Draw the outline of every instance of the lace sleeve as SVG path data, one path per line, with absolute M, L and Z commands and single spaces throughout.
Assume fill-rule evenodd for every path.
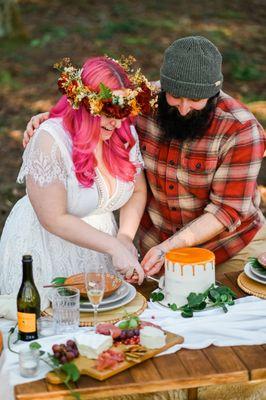
M 130 128 L 133 136 L 136 141 L 135 145 L 132 148 L 130 152 L 130 159 L 133 163 L 138 165 L 137 172 L 138 173 L 142 172 L 141 171 L 144 167 L 144 161 L 142 157 L 139 144 L 139 140 L 137 132 L 134 126 L 132 125 L 131 124 Z
M 29 176 L 40 186 L 45 186 L 57 181 L 61 181 L 66 188 L 67 169 L 58 144 L 52 136 L 47 132 L 43 130 L 38 130 L 30 141 L 25 150 L 23 156 L 23 162 L 16 182 L 23 183 L 26 177 Z

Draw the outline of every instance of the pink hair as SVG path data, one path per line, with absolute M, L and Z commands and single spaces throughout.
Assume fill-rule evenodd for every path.
M 100 135 L 100 117 L 91 115 L 82 103 L 78 110 L 74 110 L 67 100 L 64 94 L 50 112 L 50 118 L 62 117 L 64 128 L 70 133 L 73 144 L 72 157 L 75 168 L 76 177 L 81 184 L 86 187 L 91 187 L 95 179 L 95 168 L 97 165 L 97 161 L 93 153 L 99 141 Z M 115 130 L 109 140 L 103 142 L 103 160 L 106 167 L 112 176 L 117 177 L 124 181 L 132 181 L 136 172 L 136 166 L 131 163 L 129 159 L 129 152 L 134 145 L 135 141 L 130 130 L 130 119 L 126 118 L 122 123 L 120 128 Z M 126 73 L 122 67 L 114 61 L 105 57 L 94 57 L 87 60 L 83 66 L 82 76 L 82 80 L 84 84 L 97 91 L 99 90 L 99 85 L 101 82 L 113 90 L 127 88 L 131 88 L 131 83 Z

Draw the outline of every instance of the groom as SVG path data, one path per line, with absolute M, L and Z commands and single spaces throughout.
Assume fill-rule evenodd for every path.
M 200 246 L 211 250 L 215 253 L 218 270 L 240 270 L 248 256 L 256 256 L 265 251 L 266 233 L 265 220 L 259 208 L 259 194 L 256 182 L 266 145 L 266 138 L 262 127 L 245 106 L 222 91 L 223 76 L 221 71 L 222 57 L 215 45 L 205 38 L 197 35 L 176 40 L 166 51 L 160 73 L 161 91 L 159 95 L 157 116 L 139 116 L 136 125 L 140 137 L 141 149 L 146 168 L 146 174 L 149 190 L 147 207 L 140 226 L 140 243 L 143 256 L 142 265 L 148 276 L 158 273 L 163 266 L 165 253 L 174 248 Z M 26 139 L 39 124 L 47 117 L 47 113 L 33 118 L 29 124 L 25 135 Z

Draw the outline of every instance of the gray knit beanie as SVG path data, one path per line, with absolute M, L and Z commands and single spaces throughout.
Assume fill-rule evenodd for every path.
M 160 72 L 161 87 L 165 91 L 176 97 L 182 97 L 194 99 L 198 99 L 209 98 L 218 93 L 222 86 L 223 76 L 221 71 L 222 57 L 216 46 L 207 39 L 200 36 L 191 36 L 176 40 L 166 49 L 162 66 Z

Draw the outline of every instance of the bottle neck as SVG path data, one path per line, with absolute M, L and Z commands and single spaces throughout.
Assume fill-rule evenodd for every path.
M 34 282 L 33 281 L 32 266 L 32 262 L 27 262 L 23 261 L 23 279 L 22 277 L 23 282 L 28 281 Z

